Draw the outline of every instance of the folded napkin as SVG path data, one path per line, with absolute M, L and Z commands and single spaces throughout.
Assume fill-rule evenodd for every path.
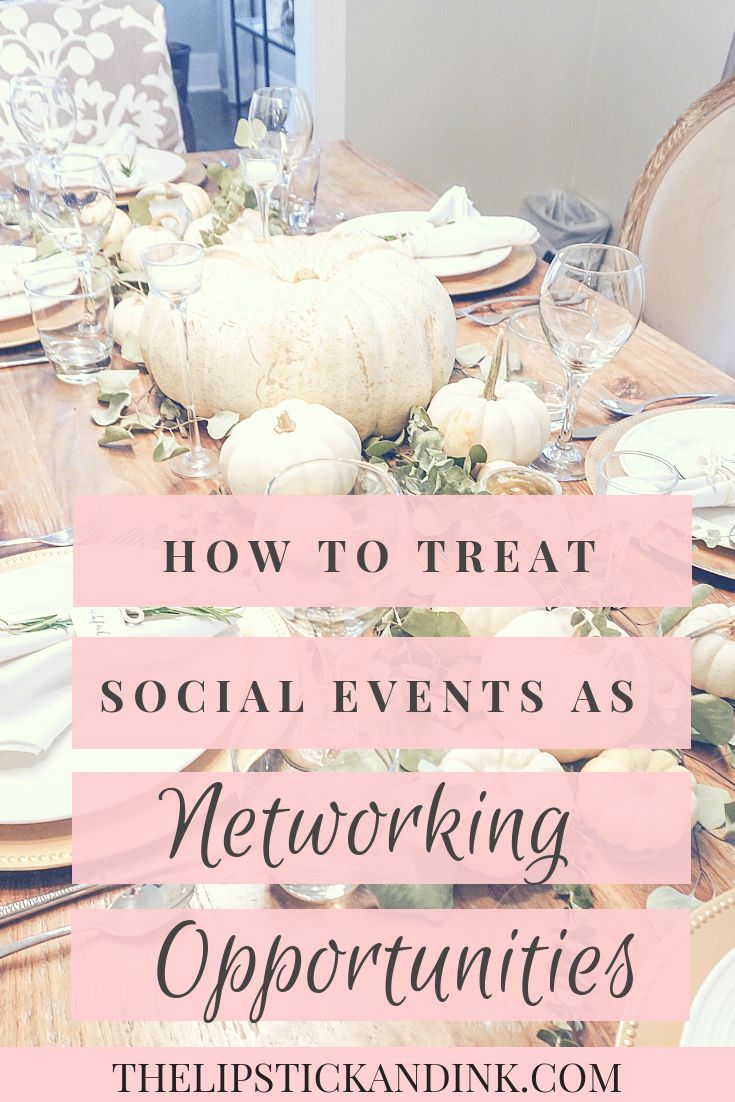
M 132 190 L 145 184 L 145 177 L 136 164 L 136 155 L 138 144 L 136 133 L 130 124 L 123 123 L 114 134 L 110 136 L 101 148 L 100 154 L 107 169 L 114 187 Z
M 71 724 L 72 629 L 57 629 L 14 635 L 0 634 L 0 752 L 20 752 L 38 756 L 44 753 Z M 186 636 L 191 637 L 211 637 L 232 630 L 225 623 L 193 616 L 182 616 L 169 619 L 149 620 L 139 625 L 129 625 L 130 637 L 138 638 Z
M 465 188 L 455 185 L 442 195 L 428 213 L 425 221 L 414 223 L 408 228 L 403 240 L 404 248 L 415 257 L 442 257 L 471 255 L 486 250 L 518 245 L 533 244 L 538 238 L 538 230 L 530 223 L 517 217 L 490 217 L 479 214 L 469 197 Z
M 735 505 L 735 462 L 724 456 L 716 449 L 709 449 L 703 453 L 690 453 L 676 456 L 676 465 L 682 476 L 673 493 L 690 495 L 692 508 L 698 509 L 731 505 Z

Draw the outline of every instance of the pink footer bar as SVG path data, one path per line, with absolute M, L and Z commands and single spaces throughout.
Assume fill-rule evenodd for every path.
M 452 1097 L 464 1094 L 533 1098 L 572 1096 L 580 1099 L 610 1097 L 627 1102 L 649 1102 L 653 1098 L 678 1099 L 702 1097 L 702 1082 L 725 1083 L 731 1071 L 732 1049 L 612 1049 L 608 1048 L 556 1049 L 544 1047 L 504 1048 L 252 1048 L 245 1045 L 240 1048 L 2 1049 L 3 1096 L 16 1099 L 53 1098 L 55 1102 L 103 1102 L 184 1094 L 188 1097 L 259 1097 L 284 1098 L 401 1093 L 402 1098 Z

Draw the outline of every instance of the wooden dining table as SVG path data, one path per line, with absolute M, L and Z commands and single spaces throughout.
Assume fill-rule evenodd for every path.
M 98 406 L 94 387 L 73 387 L 58 382 L 49 364 L 0 368 L 0 538 L 46 533 L 71 523 L 73 496 L 80 494 L 208 494 L 217 484 L 178 479 L 166 464 L 152 461 L 153 437 L 139 437 L 134 448 L 108 449 L 97 446 L 99 431 L 89 419 Z M 0 1046 L 70 1045 L 75 1046 L 257 1046 L 402 1045 L 433 1046 L 542 1045 L 536 1035 L 541 1023 L 263 1022 L 257 1025 L 238 1022 L 144 1023 L 74 1022 L 70 1012 L 70 947 L 67 939 L 55 941 L 0 962 Z M 625 348 L 589 382 L 580 404 L 579 421 L 584 424 L 605 423 L 610 419 L 598 401 L 603 393 L 635 400 L 669 392 L 709 389 L 724 392 L 733 389 L 730 378 L 643 322 Z M 321 181 L 314 228 L 323 230 L 346 218 L 377 211 L 429 209 L 436 195 L 343 141 L 323 148 Z M 735 881 L 735 850 L 705 832 L 697 832 L 693 845 L 693 879 L 702 900 L 731 887 Z M 455 906 L 487 910 L 488 936 L 492 935 L 492 910 L 498 907 L 563 907 L 549 888 L 456 887 Z M 198 887 L 192 906 L 238 908 L 267 907 L 275 909 L 298 905 L 279 888 L 230 885 Z M 0 873 L 0 904 L 70 883 L 70 869 Z M 720 751 L 702 747 L 687 753 L 687 762 L 702 782 L 735 785 L 735 774 Z M 651 887 L 595 885 L 592 890 L 596 907 L 643 907 Z M 54 910 L 0 930 L 0 942 L 66 923 L 69 909 Z M 497 333 L 462 317 L 458 322 L 458 344 L 481 343 L 491 349 Z M 586 1024 L 584 1045 L 613 1045 L 617 1023 Z M 525 278 L 497 294 L 526 294 L 539 291 L 544 266 L 540 261 Z M 338 906 L 377 906 L 371 892 L 361 887 Z M 644 633 L 650 629 L 656 610 L 637 609 L 632 614 Z M 190 160 L 237 160 L 232 150 L 191 156 Z M 75 903 L 74 907 L 101 906 L 110 896 L 106 893 Z M 589 493 L 585 482 L 565 484 L 565 493 Z M 471 302 L 482 292 L 483 276 L 477 276 L 475 292 L 456 302 Z M 152 383 L 143 372 L 133 390 L 141 395 Z M 732 594 L 719 588 L 713 598 L 730 604 Z M 117 355 L 114 366 L 124 366 Z

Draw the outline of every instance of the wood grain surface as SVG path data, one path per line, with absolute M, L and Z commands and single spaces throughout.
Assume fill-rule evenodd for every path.
M 81 493 L 207 493 L 214 486 L 177 479 L 166 466 L 152 462 L 150 438 L 142 437 L 133 451 L 101 449 L 89 415 L 96 407 L 95 388 L 75 388 L 57 382 L 49 365 L 0 369 L 0 536 L 42 533 L 70 523 L 73 495 Z M 69 1010 L 69 944 L 60 940 L 0 963 L 0 1046 L 73 1045 L 117 1046 L 222 1045 L 535 1045 L 538 1024 L 490 1023 L 262 1023 L 256 1027 L 240 1023 L 74 1023 Z M 581 403 L 580 422 L 597 424 L 607 419 L 597 400 L 602 393 L 641 399 L 653 394 L 702 388 L 731 389 L 731 380 L 661 334 L 642 324 L 626 348 L 591 381 Z M 325 148 L 315 227 L 324 229 L 343 218 L 381 210 L 429 208 L 435 196 L 430 192 L 343 142 Z M 735 879 L 733 849 L 701 833 L 693 857 L 693 875 L 702 899 L 732 886 Z M 277 908 L 296 905 L 281 889 L 232 885 L 197 889 L 195 906 L 239 908 L 262 906 Z M 560 906 L 546 889 L 457 887 L 456 905 L 491 910 L 498 906 L 537 907 Z M 71 882 L 69 869 L 56 872 L 0 875 L 0 903 Z M 698 778 L 715 784 L 735 780 L 719 751 L 698 750 L 687 756 Z M 594 897 L 598 907 L 642 907 L 648 887 L 595 886 Z M 66 922 L 69 909 L 58 909 L 0 932 L 0 942 Z M 462 318 L 458 327 L 458 343 L 493 344 L 497 332 Z M 612 1045 L 616 1023 L 588 1023 L 585 1036 L 586 1045 Z M 543 268 L 539 266 L 513 289 L 520 293 L 539 289 Z M 374 898 L 361 888 L 346 899 L 344 906 L 375 906 Z M 650 630 L 652 610 L 633 610 L 643 631 Z M 588 493 L 585 482 L 565 486 L 566 492 Z M 105 895 L 74 906 L 101 906 Z M 151 382 L 142 374 L 137 389 L 142 394 Z M 233 153 L 220 152 L 203 157 L 234 159 Z M 718 593 L 717 599 L 731 601 L 729 593 Z M 488 914 L 488 935 L 492 937 L 492 919 Z

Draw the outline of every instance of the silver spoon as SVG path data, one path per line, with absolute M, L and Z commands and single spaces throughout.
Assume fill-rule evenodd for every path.
M 24 536 L 0 540 L 0 547 L 20 546 L 24 545 L 41 544 L 54 547 L 60 547 L 71 546 L 73 543 L 73 530 L 70 526 L 56 531 L 37 536 Z
M 708 399 L 718 399 L 723 402 L 735 400 L 732 395 L 721 395 L 711 392 L 704 393 L 686 393 L 655 396 L 640 402 L 634 402 L 604 397 L 600 399 L 600 404 L 607 410 L 617 416 L 624 417 L 639 414 L 654 405 L 669 402 Z
M 110 909 L 169 909 L 183 907 L 188 903 L 195 889 L 194 885 L 165 885 L 150 884 L 131 887 L 116 897 L 110 905 Z M 0 946 L 0 960 L 33 947 L 47 942 L 65 937 L 71 934 L 71 926 L 67 925 L 53 930 L 43 932 Z

